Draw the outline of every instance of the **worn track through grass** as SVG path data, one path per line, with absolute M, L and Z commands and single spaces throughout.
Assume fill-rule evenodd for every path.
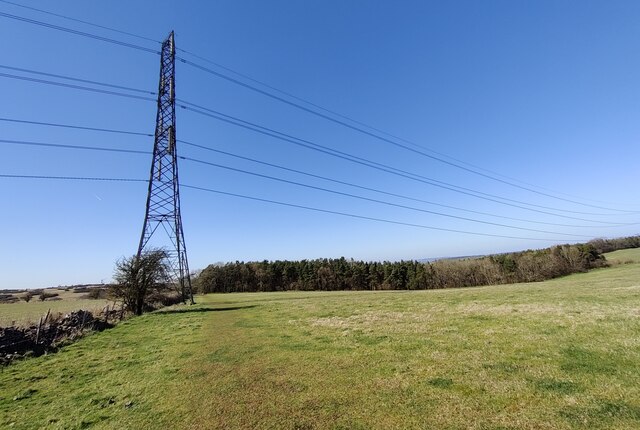
M 621 258 L 635 262 L 542 283 L 450 290 L 405 292 L 268 293 L 200 296 L 199 305 L 155 313 L 131 320 L 110 331 L 94 334 L 52 356 L 31 359 L 11 366 L 0 373 L 0 427 L 24 428 L 288 428 L 292 429 L 337 428 L 563 429 L 592 428 L 640 429 L 640 249 L 622 254 Z

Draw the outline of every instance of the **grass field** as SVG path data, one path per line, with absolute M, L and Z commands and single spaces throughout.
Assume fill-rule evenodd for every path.
M 26 325 L 37 322 L 50 309 L 52 314 L 59 313 L 66 313 L 80 309 L 92 311 L 92 312 L 102 310 L 107 304 L 107 300 L 89 299 L 83 299 L 84 293 L 74 293 L 73 290 L 66 291 L 63 289 L 46 289 L 47 293 L 57 293 L 62 300 L 57 300 L 53 301 L 49 300 L 43 301 L 38 300 L 38 296 L 34 296 L 30 302 L 21 301 L 9 304 L 0 304 L 0 327 L 12 325 Z M 19 297 L 24 294 L 18 294 Z
M 608 261 L 615 264 L 621 264 L 640 263 L 640 252 L 636 249 L 624 249 L 605 254 Z
M 405 292 L 270 293 L 199 296 L 197 307 L 180 307 L 131 319 L 111 330 L 91 335 L 56 354 L 13 364 L 0 373 L 0 428 L 34 429 L 38 428 L 159 429 L 163 428 L 388 429 L 640 429 L 640 249 L 612 255 L 614 260 L 635 262 L 541 283 L 450 290 Z

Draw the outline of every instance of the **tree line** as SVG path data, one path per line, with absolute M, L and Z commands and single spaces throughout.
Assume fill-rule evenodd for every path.
M 597 239 L 585 244 L 561 245 L 539 250 L 531 250 L 473 258 L 441 260 L 429 263 L 415 261 L 383 262 L 366 262 L 342 258 L 288 261 L 235 262 L 222 265 L 209 265 L 194 280 L 194 286 L 199 293 L 259 292 L 296 290 L 305 291 L 318 290 L 322 291 L 345 290 L 416 290 L 465 287 L 523 282 L 541 281 L 608 265 L 602 253 L 623 249 L 640 247 L 640 235 L 616 239 Z

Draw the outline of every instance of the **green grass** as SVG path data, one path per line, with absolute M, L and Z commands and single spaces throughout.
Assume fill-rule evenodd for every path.
M 93 334 L 53 355 L 27 360 L 8 367 L 0 375 L 0 428 L 129 429 L 185 428 L 364 429 L 380 428 L 497 429 L 640 429 L 640 263 L 630 263 L 541 283 L 449 290 L 409 292 L 309 292 L 214 295 L 199 297 L 196 307 L 181 307 L 132 319 L 109 331 Z M 623 256 L 640 262 L 640 249 Z
M 26 325 L 37 322 L 50 309 L 52 314 L 61 313 L 66 313 L 80 309 L 92 311 L 93 312 L 103 310 L 109 301 L 105 300 L 83 299 L 84 293 L 74 293 L 72 290 L 68 291 L 61 289 L 47 289 L 47 293 L 58 293 L 61 300 L 53 300 L 40 301 L 37 295 L 32 298 L 30 302 L 21 301 L 9 304 L 0 304 L 0 326 L 19 325 Z M 17 294 L 18 297 L 24 294 Z
M 605 254 L 607 261 L 614 263 L 623 264 L 640 263 L 640 252 L 638 252 L 638 249 L 627 249 L 623 250 L 620 250 Z

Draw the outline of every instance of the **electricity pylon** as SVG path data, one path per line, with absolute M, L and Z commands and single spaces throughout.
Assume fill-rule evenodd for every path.
M 160 240 L 166 253 L 171 273 L 171 281 L 179 287 L 183 301 L 189 300 L 194 303 L 181 218 L 176 143 L 175 92 L 175 47 L 173 30 L 162 44 L 154 147 L 149 184 L 145 218 L 137 255 L 139 256 Z

